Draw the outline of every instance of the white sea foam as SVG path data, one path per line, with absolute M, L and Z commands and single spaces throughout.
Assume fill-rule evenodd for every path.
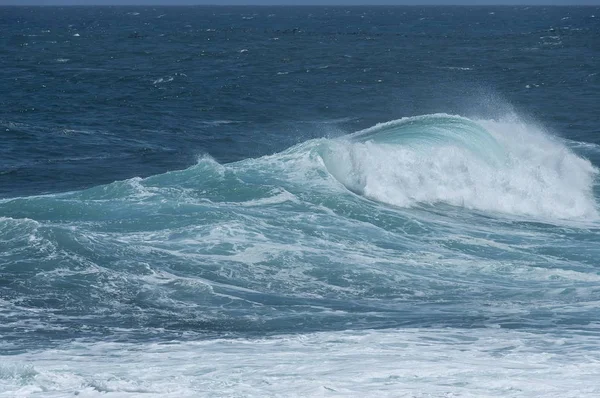
M 591 397 L 600 395 L 600 357 L 597 335 L 548 335 L 489 328 L 471 330 L 449 329 L 407 329 L 403 330 L 330 332 L 284 336 L 254 340 L 241 339 L 170 343 L 71 343 L 55 349 L 3 357 L 0 366 L 0 396 L 58 397 L 75 395 L 86 397 L 106 396 L 115 397 L 226 397 L 234 396 L 257 397 L 295 397 L 318 396 L 351 397 L 530 397 Z
M 558 140 L 553 138 L 537 126 L 512 118 L 504 120 L 481 120 L 476 123 L 482 127 L 504 148 L 505 154 L 503 164 L 491 164 L 477 154 L 478 148 L 470 148 L 451 142 L 416 148 L 410 145 L 388 144 L 370 141 L 363 142 L 341 141 L 334 145 L 324 159 L 329 171 L 348 188 L 369 198 L 401 207 L 408 207 L 421 203 L 434 204 L 440 202 L 472 209 L 553 219 L 598 219 L 598 211 L 592 190 L 598 171 L 589 161 L 576 155 Z M 423 119 L 414 118 L 414 124 L 416 130 Z

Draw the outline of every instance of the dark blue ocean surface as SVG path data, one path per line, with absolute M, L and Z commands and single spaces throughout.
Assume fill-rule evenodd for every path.
M 187 167 L 201 154 L 208 154 L 223 163 L 277 152 L 306 139 L 347 132 L 400 117 L 439 112 L 484 116 L 503 113 L 510 104 L 520 113 L 537 118 L 555 134 L 589 142 L 597 142 L 600 29 L 599 9 L 587 7 L 512 8 L 464 7 L 240 8 L 218 7 L 169 8 L 22 8 L 2 8 L 0 14 L 1 120 L 3 137 L 0 193 L 6 197 L 70 190 Z
M 600 7 L 2 7 L 0 15 L 0 395 L 13 396 L 450 396 L 597 396 L 600 392 L 600 199 Z

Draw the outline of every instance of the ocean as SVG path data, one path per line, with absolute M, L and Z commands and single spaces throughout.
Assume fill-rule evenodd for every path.
M 600 7 L 136 7 L 0 7 L 0 397 L 600 397 Z

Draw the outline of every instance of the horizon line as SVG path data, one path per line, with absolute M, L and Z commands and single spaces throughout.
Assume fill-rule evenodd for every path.
M 424 4 L 341 4 L 337 3 L 333 4 L 238 4 L 187 4 L 183 3 L 175 4 L 147 4 L 149 3 L 113 4 L 41 4 L 0 4 L 0 7 L 142 7 L 207 7 L 600 7 L 600 4 L 484 4 L 467 4 L 463 3 L 453 4 L 438 4 L 436 3 Z

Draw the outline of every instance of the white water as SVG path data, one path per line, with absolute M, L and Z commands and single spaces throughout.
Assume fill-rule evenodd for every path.
M 411 142 L 408 146 L 393 141 L 385 130 L 388 124 L 380 125 L 381 131 L 369 132 L 370 135 L 385 134 L 387 139 L 382 142 L 373 139 L 362 142 L 343 140 L 336 143 L 324 157 L 328 170 L 349 189 L 374 200 L 402 207 L 408 207 L 420 204 L 444 203 L 476 210 L 537 217 L 547 219 L 598 219 L 598 210 L 593 193 L 593 187 L 598 171 L 589 161 L 576 155 L 563 143 L 547 134 L 538 127 L 513 118 L 499 121 L 489 120 L 476 121 L 505 151 L 501 162 L 488 162 L 485 156 L 480 155 L 490 148 L 470 147 L 453 139 L 454 131 L 442 132 L 450 138 L 444 143 L 438 131 L 434 140 L 427 136 L 427 125 L 419 126 L 425 119 L 419 117 L 409 120 L 411 130 L 408 134 L 418 133 L 421 128 L 427 145 L 418 146 Z M 488 137 L 477 136 L 479 132 L 475 129 L 471 134 L 482 143 L 478 146 L 488 146 Z M 445 115 L 445 119 L 467 120 L 462 118 Z M 405 132 L 401 130 L 400 139 Z M 441 115 L 430 115 L 437 118 Z
M 491 328 L 470 330 L 452 329 L 415 329 L 356 332 L 352 331 L 319 333 L 252 340 L 242 339 L 168 343 L 72 343 L 56 349 L 0 358 L 0 396 L 59 397 L 71 396 L 86 397 L 349 397 L 592 397 L 600 395 L 600 355 L 597 336 L 573 335 L 547 335 Z

